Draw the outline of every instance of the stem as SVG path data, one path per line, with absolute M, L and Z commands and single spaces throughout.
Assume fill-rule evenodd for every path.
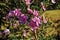
M 31 2 L 31 5 L 34 1 L 34 0 Z
M 37 40 L 37 33 L 35 29 L 34 34 L 34 38 L 35 36 L 34 40 Z
M 28 8 L 30 8 L 30 5 L 28 5 Z
M 10 27 L 12 27 L 12 19 L 10 19 Z

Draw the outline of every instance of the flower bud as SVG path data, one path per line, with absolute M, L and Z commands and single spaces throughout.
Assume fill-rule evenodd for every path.
M 4 31 L 5 35 L 7 35 L 11 32 L 10 31 L 9 29 L 5 29 Z

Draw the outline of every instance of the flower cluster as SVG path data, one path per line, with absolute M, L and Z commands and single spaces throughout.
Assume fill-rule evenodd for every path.
M 29 24 L 32 29 L 33 30 L 37 29 L 41 23 L 41 17 L 39 17 L 39 12 L 38 11 L 34 9 L 34 10 L 27 8 L 28 13 L 32 14 L 34 17 L 34 19 L 33 17 Z M 22 9 L 16 9 L 14 10 L 9 12 L 9 13 L 6 17 L 8 20 L 11 16 L 12 17 L 16 16 L 19 20 L 19 21 L 21 24 L 25 24 L 28 20 L 28 16 L 22 13 L 21 10 Z M 44 16 L 43 15 L 43 19 L 44 23 L 48 23 L 47 22 Z
M 34 10 L 33 15 L 34 15 L 34 19 L 33 17 L 32 20 L 30 22 L 30 24 L 29 24 L 33 31 L 34 30 L 38 29 L 38 28 L 41 23 L 41 20 L 39 16 L 38 18 L 38 11 Z
M 42 23 L 41 20 L 42 22 L 42 18 L 43 17 L 43 21 L 45 23 L 47 23 L 47 21 L 45 17 L 46 16 L 43 16 L 41 17 L 40 15 L 39 17 L 39 11 L 34 9 L 33 10 L 28 7 L 27 7 L 27 11 L 28 13 L 33 15 L 33 17 L 30 21 L 29 23 L 28 20 L 28 16 L 26 14 L 22 13 L 21 9 L 16 9 L 9 12 L 6 17 L 7 20 L 11 20 L 9 19 L 11 18 L 15 20 L 14 18 L 16 17 L 18 20 L 18 21 L 15 21 L 17 22 L 13 24 L 14 28 L 17 28 L 17 26 L 19 23 L 20 21 L 20 25 L 21 23 L 22 25 L 26 23 L 27 21 L 29 25 L 30 26 L 32 31 L 33 31 L 39 28 L 39 27 Z M 31 0 L 25 0 L 25 2 L 27 6 L 30 5 L 31 4 Z M 42 8 L 45 12 L 46 8 L 45 6 L 42 1 L 41 4 Z M 10 32 L 9 29 L 7 29 L 4 31 L 5 35 L 10 34 L 7 32 Z M 24 30 L 23 35 L 26 36 L 27 34 L 26 35 L 26 30 Z
M 42 19 L 40 15 L 39 17 L 39 12 L 36 10 L 35 9 L 33 10 L 29 8 L 27 8 L 29 14 L 31 14 L 35 17 L 33 18 L 32 19 L 29 24 L 32 29 L 33 30 L 38 29 L 39 25 L 43 23 L 41 21 L 43 18 L 43 22 L 46 23 L 47 23 L 47 21 L 44 15 L 43 14 Z M 44 12 L 45 10 L 47 9 L 43 7 Z M 44 6 L 43 3 L 42 6 Z
M 30 21 L 30 24 L 29 24 L 32 29 L 33 30 L 39 29 L 38 28 L 41 23 L 40 21 L 41 21 L 39 18 L 35 17 Z
M 28 13 L 33 15 L 35 17 L 33 18 L 32 19 L 29 24 L 32 29 L 33 30 L 39 29 L 38 28 L 41 23 L 41 17 L 39 17 L 39 11 L 35 10 L 36 9 L 33 10 L 29 8 L 27 8 Z
M 7 16 L 6 15 L 6 19 L 10 19 L 11 17 L 15 17 L 15 16 L 19 19 L 20 23 L 25 24 L 27 22 L 28 16 L 22 13 L 21 10 L 22 9 L 16 9 L 14 10 L 9 12 Z

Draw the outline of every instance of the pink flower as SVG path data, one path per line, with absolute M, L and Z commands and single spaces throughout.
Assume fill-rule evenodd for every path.
M 33 30 L 39 29 L 38 28 L 41 23 L 41 19 L 37 17 L 34 17 L 30 22 L 29 24 L 32 29 Z
M 46 11 L 46 7 L 44 6 L 42 6 L 43 11 Z
M 29 24 L 29 25 L 32 29 L 33 32 L 34 30 L 38 29 L 38 27 L 34 21 L 32 19 Z
M 47 23 L 47 21 L 44 15 L 43 16 L 43 22 L 46 23 Z
M 38 16 L 38 12 L 39 13 L 37 10 L 33 10 L 33 14 L 34 16 Z
M 29 8 L 27 8 L 28 13 L 32 14 L 33 12 L 33 10 Z
M 25 0 L 26 4 L 26 5 L 30 5 L 32 3 L 30 1 L 32 0 Z
M 21 14 L 21 9 L 16 9 L 14 10 L 15 16 L 20 16 Z
M 27 33 L 26 34 L 26 30 L 24 30 L 23 36 L 26 37 Z
M 36 24 L 38 27 L 40 23 L 41 25 L 41 19 L 37 17 L 35 17 L 32 19 Z
M 54 5 L 56 2 L 55 0 L 51 0 L 51 1 Z
M 28 18 L 28 16 L 24 14 L 21 14 L 20 18 L 18 19 L 20 19 L 20 23 L 23 24 L 25 24 L 27 22 Z
M 10 11 L 7 16 L 12 17 L 14 16 L 14 11 Z
M 46 12 L 46 7 L 43 2 L 41 2 L 41 6 L 44 12 L 45 10 Z
M 7 14 L 6 18 L 7 20 L 11 17 L 17 16 L 18 18 L 21 14 L 21 9 L 16 9 L 11 11 Z

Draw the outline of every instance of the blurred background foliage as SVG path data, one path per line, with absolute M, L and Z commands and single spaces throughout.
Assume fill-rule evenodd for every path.
M 56 38 L 58 40 L 60 34 L 60 0 L 56 0 L 56 4 L 54 5 L 51 3 L 51 0 L 34 0 L 34 2 L 31 4 L 31 9 L 35 9 L 38 10 L 40 12 L 40 14 L 42 14 L 45 15 L 48 21 L 50 22 L 47 24 L 46 27 L 44 28 L 45 29 L 45 31 L 43 29 L 42 27 L 39 28 L 37 32 L 38 32 L 39 35 L 38 35 L 38 40 L 54 40 Z M 2 30 L 2 31 L 8 27 L 9 27 L 9 22 L 8 21 L 6 21 L 6 18 L 5 18 L 6 16 L 9 13 L 10 10 L 14 10 L 14 9 L 19 8 L 22 9 L 22 11 L 23 13 L 27 13 L 26 9 L 27 10 L 27 7 L 25 3 L 24 0 L 0 0 L 0 30 Z M 33 35 L 30 29 L 30 31 L 28 25 L 23 26 L 19 27 L 19 30 L 17 30 L 15 31 L 15 29 L 12 29 L 14 31 L 10 33 L 10 35 L 8 37 L 9 40 L 26 40 L 27 39 L 27 40 L 32 40 L 32 38 L 35 38 L 32 36 Z M 46 12 L 43 12 L 43 11 L 40 4 L 40 2 L 44 2 L 44 4 L 46 5 L 47 11 Z M 25 27 L 25 28 L 27 28 L 27 29 L 29 32 L 26 33 L 29 35 L 26 38 L 25 37 L 23 37 L 23 28 Z M 42 32 L 45 32 L 45 35 L 41 34 Z M 5 37 L 2 38 L 4 39 Z M 43 24 L 43 26 L 45 25 Z M 51 30 L 53 30 L 51 31 Z M 55 34 L 53 35 L 53 34 Z M 54 35 L 56 35 L 54 36 Z M 20 26 L 20 25 L 19 25 Z M 42 26 L 42 25 L 41 25 Z M 43 30 L 43 31 L 42 30 Z M 22 36 L 21 35 L 22 35 Z M 42 35 L 42 36 L 41 35 Z M 53 38 L 54 38 L 54 39 Z

